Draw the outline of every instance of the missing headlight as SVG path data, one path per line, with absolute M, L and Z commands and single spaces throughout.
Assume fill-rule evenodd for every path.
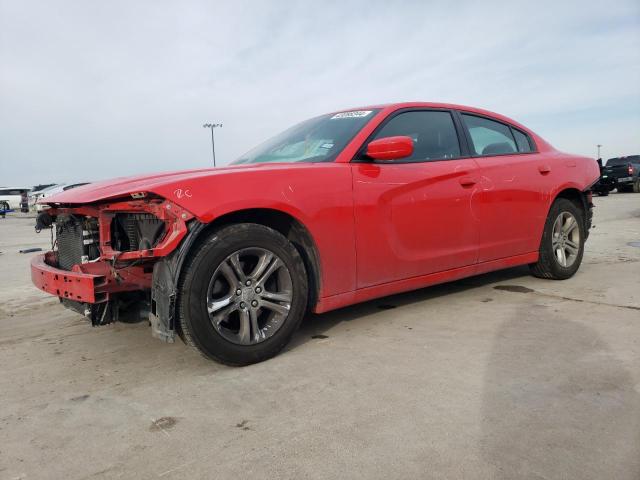
M 112 244 L 114 249 L 121 252 L 143 250 L 152 248 L 156 246 L 163 236 L 165 232 L 165 223 L 152 214 L 144 213 L 117 213 L 114 218 L 111 225 Z

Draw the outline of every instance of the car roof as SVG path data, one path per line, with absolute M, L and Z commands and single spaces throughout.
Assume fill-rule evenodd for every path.
M 401 102 L 382 104 L 363 106 L 355 108 L 349 108 L 338 110 L 331 113 L 337 113 L 350 111 L 378 109 L 389 112 L 406 108 L 431 108 L 456 110 L 488 116 L 504 122 L 509 123 L 526 131 L 531 132 L 531 130 L 514 120 L 501 114 L 481 108 L 458 104 L 437 102 L 417 102 Z

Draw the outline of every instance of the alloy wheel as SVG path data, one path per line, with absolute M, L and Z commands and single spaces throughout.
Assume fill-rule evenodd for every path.
M 251 345 L 263 342 L 275 334 L 285 321 L 289 313 L 293 296 L 293 288 L 291 275 L 286 265 L 275 253 L 263 248 L 252 247 L 238 250 L 227 257 L 216 269 L 211 278 L 207 291 L 207 308 L 210 320 L 214 328 L 219 334 L 232 343 L 243 345 Z
M 580 250 L 580 229 L 577 221 L 573 214 L 565 211 L 560 213 L 554 222 L 552 234 L 552 248 L 557 262 L 563 267 L 567 268 L 573 265 L 577 258 Z

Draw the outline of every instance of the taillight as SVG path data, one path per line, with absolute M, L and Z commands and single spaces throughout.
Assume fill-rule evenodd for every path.
M 628 174 L 631 175 L 633 174 L 634 169 L 632 164 L 630 164 L 632 163 L 628 164 Z

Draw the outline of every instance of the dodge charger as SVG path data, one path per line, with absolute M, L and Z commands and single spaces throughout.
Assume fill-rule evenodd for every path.
M 52 249 L 31 261 L 32 280 L 39 289 L 59 297 L 61 304 L 85 315 L 95 327 L 117 321 L 149 320 L 153 336 L 171 343 L 177 336 L 212 359 L 231 365 L 246 365 L 272 357 L 285 347 L 307 312 L 320 313 L 370 299 L 518 265 L 529 265 L 534 276 L 558 280 L 568 279 L 579 269 L 592 219 L 591 187 L 600 175 L 595 160 L 558 151 L 530 129 L 509 118 L 477 108 L 447 104 L 418 102 L 365 107 L 334 112 L 303 121 L 255 148 L 227 166 L 123 178 L 79 187 L 44 199 L 49 208 L 37 218 L 36 230 L 52 229 Z

